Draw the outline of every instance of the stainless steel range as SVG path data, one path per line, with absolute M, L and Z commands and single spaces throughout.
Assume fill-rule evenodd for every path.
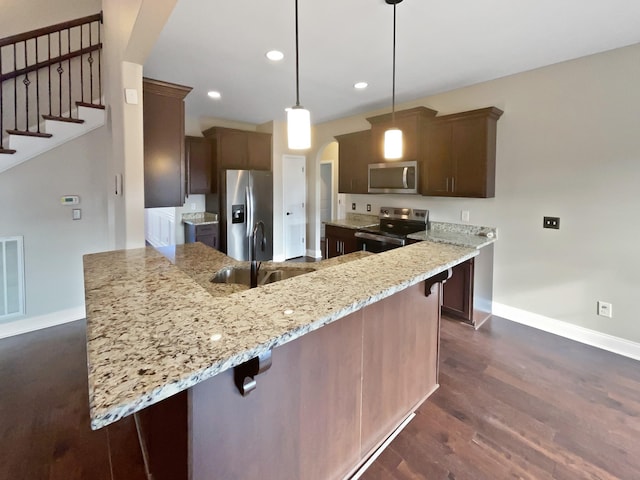
M 358 249 L 377 253 L 404 246 L 407 242 L 407 235 L 426 230 L 429 223 L 429 210 L 389 207 L 381 207 L 379 215 L 380 222 L 378 226 L 360 229 L 354 234 L 358 241 Z

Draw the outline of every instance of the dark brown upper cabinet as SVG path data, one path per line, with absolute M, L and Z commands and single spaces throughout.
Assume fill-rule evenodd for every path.
M 186 154 L 187 176 L 187 191 L 189 195 L 194 194 L 204 194 L 215 193 L 216 189 L 216 182 L 212 181 L 213 173 L 215 169 L 212 144 L 209 139 L 202 137 L 194 137 L 188 136 L 185 138 Z
M 426 157 L 420 174 L 421 180 L 421 191 L 422 195 L 487 198 L 495 196 L 495 166 L 497 121 L 503 112 L 495 106 L 476 110 L 438 117 L 427 123 L 425 133 Z
M 272 135 L 268 133 L 241 130 L 215 126 L 204 131 L 203 135 L 212 142 L 214 159 L 218 170 L 231 169 L 264 170 L 272 170 Z
M 185 169 L 184 98 L 191 91 L 190 87 L 144 78 L 143 83 L 143 89 L 144 178 L 145 208 L 183 206 L 185 199 Z
M 368 164 L 372 163 L 371 154 L 371 130 L 370 130 L 341 135 L 335 137 L 339 145 L 339 164 L 338 168 L 339 176 L 339 193 L 368 193 Z
M 390 160 L 385 160 L 384 155 L 384 135 L 385 131 L 394 125 L 402 131 L 403 135 L 403 157 L 398 161 L 405 161 L 414 160 L 421 161 L 425 154 L 425 142 L 424 133 L 426 125 L 430 120 L 434 118 L 437 112 L 431 109 L 424 107 L 417 107 L 409 109 L 395 112 L 395 124 L 392 120 L 392 114 L 386 114 L 368 118 L 367 119 L 371 124 L 371 144 L 372 146 L 371 157 L 368 163 L 381 163 Z

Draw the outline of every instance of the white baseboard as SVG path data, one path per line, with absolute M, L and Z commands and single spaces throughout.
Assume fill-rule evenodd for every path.
M 29 317 L 5 323 L 0 323 L 0 339 L 50 327 L 86 318 L 85 307 L 81 306 L 35 317 Z
M 525 325 L 560 336 L 605 350 L 631 358 L 636 360 L 640 360 L 640 344 L 632 341 L 621 338 L 541 315 L 499 303 L 493 301 L 493 314 L 511 321 Z
M 318 249 L 317 250 L 307 249 L 306 254 L 306 256 L 318 259 L 318 258 L 322 258 L 322 250 Z

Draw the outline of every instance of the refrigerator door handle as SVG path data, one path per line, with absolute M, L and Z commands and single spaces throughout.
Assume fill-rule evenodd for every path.
M 248 239 L 251 234 L 251 230 L 253 223 L 253 218 L 252 199 L 251 190 L 248 185 L 245 189 L 246 218 L 246 235 Z

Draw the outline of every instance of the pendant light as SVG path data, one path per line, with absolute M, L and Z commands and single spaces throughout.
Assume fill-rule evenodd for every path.
M 402 2 L 402 0 L 386 0 L 386 4 L 393 5 L 394 12 L 393 17 L 393 65 L 392 88 L 392 124 L 391 128 L 385 131 L 384 138 L 384 159 L 394 160 L 402 158 L 403 154 L 403 142 L 402 131 L 395 126 L 395 80 L 396 58 L 396 5 Z
M 288 147 L 293 150 L 298 150 L 309 149 L 311 145 L 310 124 L 310 112 L 300 105 L 299 98 L 299 73 L 298 36 L 298 0 L 295 0 L 295 26 L 296 48 L 296 104 L 288 110 L 287 115 Z

